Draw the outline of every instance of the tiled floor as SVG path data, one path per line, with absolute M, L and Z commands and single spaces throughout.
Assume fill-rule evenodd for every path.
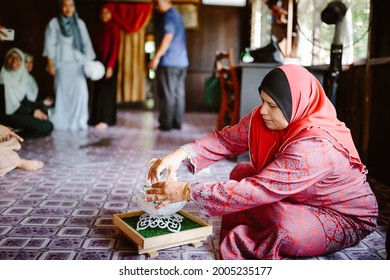
M 27 141 L 23 144 L 21 155 L 26 158 L 40 159 L 46 163 L 44 168 L 36 172 L 30 172 L 15 170 L 0 179 L 0 259 L 75 259 L 149 259 L 144 255 L 138 255 L 135 246 L 125 238 L 116 234 L 112 219 L 112 214 L 138 210 L 135 199 L 145 181 L 145 162 L 152 157 L 160 156 L 182 144 L 189 142 L 209 132 L 215 127 L 216 115 L 211 113 L 191 113 L 186 115 L 186 123 L 181 131 L 161 132 L 153 130 L 155 123 L 155 117 L 152 111 L 120 111 L 118 125 L 105 131 L 97 131 L 93 129 L 83 133 L 55 132 L 49 137 L 43 139 Z M 377 231 L 362 241 L 359 245 L 328 256 L 320 257 L 316 259 L 385 259 L 385 230 L 390 220 L 390 187 L 371 179 L 373 188 L 377 195 L 380 207 L 380 219 Z M 187 245 L 161 250 L 157 259 L 220 259 L 218 253 L 220 217 L 206 219 L 200 216 L 194 203 L 188 203 L 184 209 L 190 213 L 203 219 L 213 226 L 213 234 L 198 248 Z M 182 168 L 177 176 L 184 181 L 211 180 L 225 180 L 235 163 L 227 160 L 220 162 L 193 176 Z

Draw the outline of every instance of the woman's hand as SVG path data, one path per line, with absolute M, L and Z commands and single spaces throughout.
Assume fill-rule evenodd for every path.
M 183 182 L 173 181 L 167 181 L 165 182 L 159 182 L 151 185 L 150 189 L 146 190 L 145 193 L 150 196 L 145 198 L 145 201 L 147 202 L 162 201 L 154 208 L 157 210 L 169 204 L 189 199 L 185 195 L 184 190 L 187 183 Z
M 47 120 L 48 118 L 47 114 L 46 114 L 39 109 L 36 109 L 33 114 L 34 118 L 36 118 L 40 120 Z
M 5 28 L 5 27 L 0 25 L 0 31 L 0 35 L 5 36 L 6 36 L 6 35 L 1 29 Z M 0 36 L 0 41 L 4 41 L 3 40 Z
M 148 172 L 147 179 L 149 182 L 153 183 L 161 181 L 161 175 L 164 170 L 168 170 L 167 181 L 173 180 L 176 174 L 176 172 L 179 168 L 182 161 L 187 159 L 187 154 L 183 149 L 179 148 L 174 151 L 160 158 L 153 158 L 149 160 L 146 164 L 147 166 L 153 163 L 151 167 Z
M 47 69 L 48 73 L 52 76 L 55 76 L 56 72 L 56 71 L 53 59 L 50 59 L 50 57 L 47 61 Z
M 51 107 L 52 106 L 54 101 L 53 100 L 51 97 L 48 97 L 44 99 L 43 104 L 48 107 Z
M 105 76 L 106 80 L 107 79 L 111 78 L 113 75 L 113 68 L 107 68 Z
M 12 138 L 14 138 L 20 142 L 22 142 L 24 141 L 23 138 L 18 135 L 12 131 L 8 128 L 2 125 L 0 125 L 0 142 L 4 142 L 8 141 Z

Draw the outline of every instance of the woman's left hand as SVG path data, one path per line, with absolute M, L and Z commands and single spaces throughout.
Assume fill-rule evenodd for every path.
M 168 172 L 166 180 L 170 181 L 174 179 L 176 172 L 179 168 L 181 164 L 181 162 L 187 159 L 187 154 L 183 149 L 179 148 L 172 152 L 160 158 L 153 158 L 149 160 L 146 164 L 146 166 L 153 164 L 149 170 L 147 176 L 147 180 L 152 183 L 157 182 L 161 180 L 161 175 L 164 170 L 167 170 Z
M 183 192 L 185 187 L 187 183 L 183 182 L 173 181 L 168 181 L 164 182 L 160 182 L 152 184 L 149 189 L 144 192 L 149 196 L 145 198 L 145 202 L 156 202 L 154 201 L 161 202 L 154 208 L 157 210 L 171 203 L 182 201 L 187 199 Z
M 107 68 L 105 76 L 106 80 L 107 79 L 111 78 L 113 75 L 113 69 L 111 68 Z
M 47 120 L 48 118 L 47 114 L 46 114 L 39 109 L 36 109 L 34 112 L 33 116 L 35 117 L 33 118 L 36 118 L 40 120 Z

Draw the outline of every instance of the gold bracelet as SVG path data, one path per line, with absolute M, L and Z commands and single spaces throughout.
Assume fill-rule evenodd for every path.
M 183 196 L 185 201 L 189 202 L 191 200 L 190 195 L 190 189 L 191 183 L 187 183 L 184 188 L 183 191 Z

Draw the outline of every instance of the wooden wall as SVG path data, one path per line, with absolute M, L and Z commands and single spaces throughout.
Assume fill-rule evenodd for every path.
M 354 65 L 343 75 L 339 95 L 338 112 L 341 119 L 344 120 L 351 131 L 360 154 L 369 171 L 370 175 L 390 185 L 390 149 L 389 140 L 387 136 L 390 128 L 390 29 L 384 27 L 388 25 L 388 5 L 387 1 L 372 0 L 372 22 L 371 27 L 368 59 L 363 63 L 358 65 Z
M 368 140 L 367 163 L 371 175 L 390 185 L 390 141 L 388 137 L 390 129 L 390 64 L 385 65 L 376 65 L 372 70 L 372 95 L 370 123 L 370 128 L 369 132 L 370 136 Z
M 361 65 L 357 66 L 354 66 L 341 74 L 341 78 L 337 101 L 337 110 L 339 119 L 345 122 L 350 129 L 356 146 L 361 153 L 363 149 L 364 130 L 362 128 L 364 118 L 363 114 L 365 89 L 365 65 Z
M 202 106 L 204 79 L 211 72 L 215 51 L 219 49 L 227 49 L 233 46 L 238 63 L 240 53 L 249 43 L 250 25 L 249 8 L 235 7 L 207 6 L 199 5 L 199 27 L 195 30 L 187 30 L 187 39 L 190 64 L 186 84 L 187 93 L 186 106 L 188 111 L 202 111 L 206 109 Z M 15 29 L 16 35 L 14 42 L 4 42 L 0 44 L 0 66 L 3 62 L 3 58 L 7 50 L 12 47 L 18 47 L 27 52 L 32 53 L 35 57 L 35 65 L 33 73 L 40 87 L 42 95 L 53 95 L 53 79 L 45 72 L 46 62 L 42 56 L 45 27 L 51 18 L 57 15 L 57 0 L 1 0 L 0 13 L 0 25 Z M 80 17 L 86 22 L 92 41 L 95 42 L 97 31 L 100 0 L 77 0 L 76 5 Z
M 205 77 L 210 74 L 213 66 L 215 53 L 218 50 L 226 50 L 233 48 L 235 56 L 235 62 L 238 63 L 241 51 L 247 46 L 249 46 L 250 30 L 250 18 L 248 8 L 211 6 L 204 5 L 200 7 L 200 25 L 198 30 L 187 32 L 187 39 L 190 64 L 187 79 L 187 101 L 186 105 L 188 110 L 193 111 L 202 111 L 204 108 L 202 104 L 204 81 Z
M 390 142 L 388 137 L 390 128 L 390 29 L 384 27 L 388 26 L 388 11 L 389 5 L 388 1 L 372 0 L 373 9 L 370 52 L 366 67 L 368 75 L 368 83 L 367 92 L 365 98 L 365 104 L 367 113 L 366 144 L 366 152 L 367 164 L 371 175 L 390 185 L 390 146 Z

